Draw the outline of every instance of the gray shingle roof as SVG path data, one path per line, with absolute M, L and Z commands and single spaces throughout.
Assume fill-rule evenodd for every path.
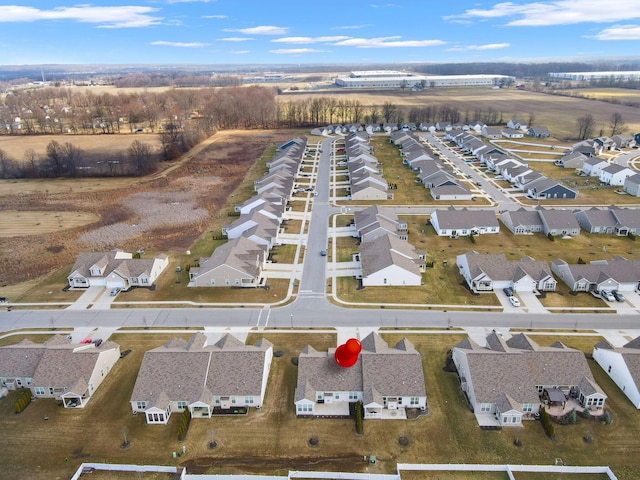
M 426 396 L 421 356 L 407 339 L 398 343 L 400 348 L 390 347 L 374 331 L 361 341 L 363 347 L 355 366 L 348 368 L 339 367 L 334 358 L 335 349 L 330 349 L 326 352 L 318 352 L 310 346 L 302 351 L 298 360 L 298 379 L 295 400 L 307 399 L 315 402 L 316 391 L 327 392 L 340 391 L 367 392 L 377 403 L 381 403 L 381 396 Z
M 519 403 L 535 403 L 539 402 L 536 386 L 576 386 L 585 378 L 591 382 L 590 388 L 598 388 L 594 380 L 583 352 L 560 345 L 556 347 L 539 347 L 533 350 L 514 348 L 501 341 L 498 349 L 493 347 L 499 337 L 494 334 L 492 339 L 487 338 L 487 343 L 493 344 L 491 349 L 485 348 L 468 349 L 459 343 L 456 347 L 466 354 L 475 395 L 477 403 L 496 403 L 504 393 Z M 520 339 L 514 343 L 520 343 Z
M 130 400 L 153 402 L 162 392 L 172 401 L 184 401 L 191 402 L 210 396 L 202 390 L 207 388 L 212 395 L 259 395 L 261 391 L 266 351 L 273 345 L 265 339 L 257 346 L 246 345 L 228 334 L 214 345 L 207 345 L 202 341 L 203 333 L 197 333 L 187 342 L 176 338 L 172 339 L 164 345 L 145 353 Z

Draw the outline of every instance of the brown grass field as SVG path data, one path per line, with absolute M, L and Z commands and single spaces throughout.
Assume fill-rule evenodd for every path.
M 96 214 L 77 212 L 46 212 L 28 211 L 24 212 L 16 211 L 6 211 L 2 213 L 2 218 L 0 224 L 0 238 L 23 236 L 40 235 L 55 231 L 80 227 L 97 221 L 99 218 Z
M 13 159 L 19 161 L 24 159 L 26 149 L 33 149 L 40 157 L 46 157 L 46 146 L 54 140 L 62 144 L 69 143 L 89 154 L 125 152 L 135 140 L 148 144 L 155 150 L 161 149 L 160 134 L 128 134 L 124 132 L 116 135 L 36 135 L 10 136 L 4 135 L 0 136 L 0 149 L 4 151 Z
M 166 342 L 170 335 L 148 331 L 137 334 L 116 333 L 111 339 L 133 352 L 116 364 L 85 410 L 60 409 L 54 400 L 37 399 L 20 415 L 13 414 L 13 405 L 18 395 L 15 391 L 0 401 L 0 461 L 3 466 L 3 477 L 39 479 L 68 478 L 82 461 L 145 464 L 186 465 L 190 473 L 240 474 L 245 473 L 284 474 L 289 470 L 319 470 L 385 473 L 394 473 L 396 463 L 470 463 L 551 464 L 559 456 L 569 465 L 610 465 L 620 480 L 636 480 L 640 475 L 638 463 L 640 420 L 635 409 L 599 367 L 590 361 L 596 380 L 608 394 L 607 407 L 613 414 L 613 424 L 607 425 L 584 419 L 575 425 L 557 426 L 557 440 L 548 440 L 538 422 L 526 422 L 523 428 L 498 431 L 481 431 L 461 394 L 456 374 L 443 371 L 446 351 L 465 336 L 458 334 L 435 335 L 394 332 L 382 333 L 383 338 L 394 346 L 405 334 L 422 354 L 429 408 L 428 415 L 409 421 L 364 421 L 364 435 L 356 435 L 354 421 L 349 419 L 296 419 L 293 406 L 297 367 L 290 361 L 308 344 L 321 351 L 336 345 L 334 334 L 268 331 L 263 334 L 284 355 L 274 358 L 263 408 L 241 417 L 229 416 L 192 421 L 186 440 L 177 442 L 178 415 L 173 415 L 167 426 L 145 425 L 143 416 L 132 416 L 129 401 L 144 351 Z M 589 353 L 599 338 L 564 336 L 559 334 L 533 337 L 539 345 L 548 345 L 558 340 Z M 502 478 L 477 474 L 442 475 L 428 478 L 471 480 Z M 368 465 L 362 460 L 365 455 L 377 455 L 377 465 Z M 183 444 L 187 455 L 172 459 L 172 452 L 181 450 Z M 262 334 L 249 334 L 248 343 L 255 343 Z M 183 331 L 171 335 L 186 338 L 194 331 Z M 308 446 L 310 437 L 318 438 L 318 446 Z M 402 436 L 409 440 L 409 445 L 402 446 L 398 440 Z M 588 445 L 581 438 L 588 434 L 594 439 Z M 121 449 L 125 432 L 130 445 Z M 210 441 L 218 442 L 214 450 L 207 448 Z M 520 440 L 522 447 L 512 445 L 515 438 Z M 14 344 L 23 336 L 10 339 Z M 551 477 L 529 477 L 525 480 Z

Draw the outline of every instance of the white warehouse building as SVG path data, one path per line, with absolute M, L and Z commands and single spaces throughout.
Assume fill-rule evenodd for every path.
M 347 88 L 399 88 L 404 87 L 408 88 L 419 87 L 423 88 L 434 87 L 479 86 L 492 86 L 515 82 L 515 77 L 503 75 L 491 75 L 487 74 L 467 75 L 418 75 L 410 72 L 390 71 L 358 71 L 352 73 L 348 76 L 335 78 L 335 85 Z

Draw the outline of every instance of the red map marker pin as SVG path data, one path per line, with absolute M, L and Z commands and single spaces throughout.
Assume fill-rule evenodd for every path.
M 360 341 L 354 338 L 350 338 L 346 343 L 339 346 L 336 350 L 334 354 L 335 360 L 338 365 L 344 368 L 348 368 L 353 366 L 357 361 L 362 348 Z

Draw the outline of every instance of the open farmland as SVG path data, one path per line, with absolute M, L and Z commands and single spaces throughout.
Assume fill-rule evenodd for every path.
M 477 87 L 479 88 L 435 88 L 422 91 L 374 90 L 343 89 L 319 90 L 314 93 L 301 93 L 283 97 L 289 100 L 305 100 L 324 95 L 334 96 L 338 99 L 358 100 L 363 106 L 382 106 L 386 101 L 408 111 L 412 108 L 438 107 L 445 105 L 458 110 L 461 115 L 461 121 L 474 121 L 478 112 L 496 112 L 503 125 L 510 119 L 519 117 L 527 121 L 532 113 L 535 124 L 547 126 L 554 138 L 561 140 L 575 138 L 578 132 L 576 119 L 590 113 L 595 119 L 596 133 L 602 127 L 607 135 L 611 115 L 616 112 L 620 113 L 625 121 L 629 132 L 640 132 L 640 109 L 628 106 L 618 105 L 582 98 L 566 97 L 513 89 L 495 89 Z

